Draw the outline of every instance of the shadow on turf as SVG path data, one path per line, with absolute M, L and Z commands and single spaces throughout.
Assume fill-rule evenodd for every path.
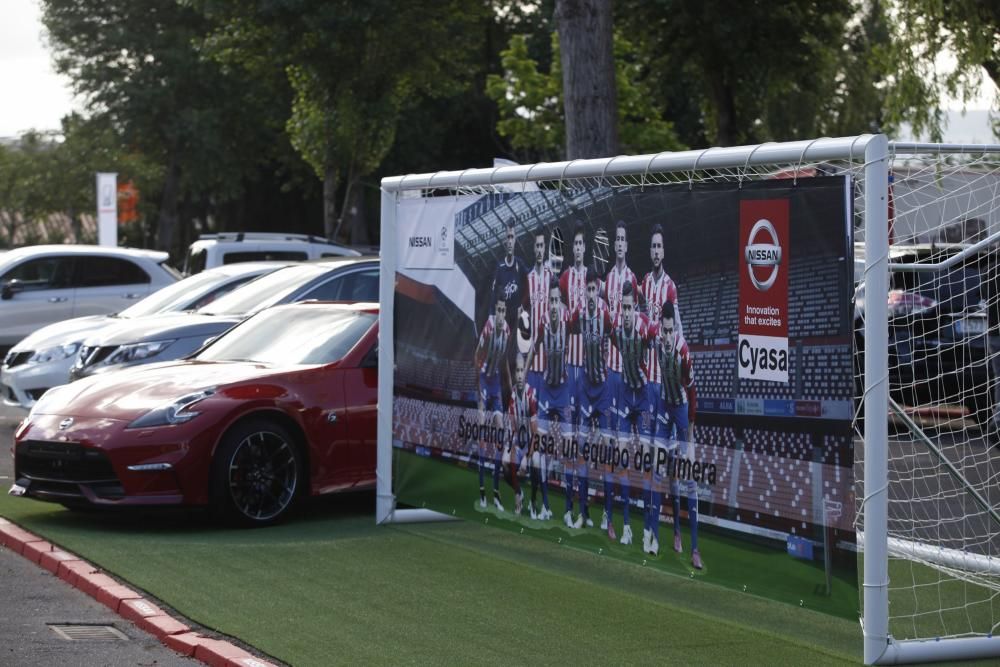
M 364 532 L 364 527 L 374 527 L 375 491 L 367 490 L 302 499 L 285 520 L 273 526 L 258 528 L 243 528 L 227 525 L 215 518 L 207 508 L 139 508 L 133 507 L 111 508 L 67 508 L 46 504 L 54 511 L 33 516 L 31 522 L 40 528 L 55 527 L 121 533 L 216 533 L 251 534 L 261 531 L 274 532 L 322 530 L 328 534 L 332 524 L 336 524 L 337 535 Z

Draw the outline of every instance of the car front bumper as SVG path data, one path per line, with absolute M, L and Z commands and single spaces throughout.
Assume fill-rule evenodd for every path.
M 74 358 L 67 359 L 40 364 L 23 364 L 10 368 L 3 368 L 0 372 L 0 383 L 5 404 L 28 408 L 32 407 L 41 395 L 50 388 L 68 383 L 70 379 L 70 370 Z
M 15 484 L 23 488 L 25 496 L 67 505 L 118 506 L 198 505 L 207 503 L 207 485 L 211 459 L 211 436 L 188 424 L 152 429 L 126 429 L 127 422 L 100 418 L 76 418 L 68 427 L 66 417 L 55 415 L 42 415 L 34 417 L 18 431 L 15 442 Z

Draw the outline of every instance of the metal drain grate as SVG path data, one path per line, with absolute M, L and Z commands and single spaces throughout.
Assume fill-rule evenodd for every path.
M 93 624 L 49 624 L 48 626 L 62 639 L 74 641 L 127 641 L 128 637 L 112 626 Z

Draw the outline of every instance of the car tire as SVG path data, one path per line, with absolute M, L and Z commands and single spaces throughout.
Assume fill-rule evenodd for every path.
M 292 508 L 305 481 L 303 459 L 296 439 L 278 423 L 265 419 L 253 419 L 236 424 L 224 435 L 213 459 L 211 482 L 211 503 L 215 515 L 227 523 L 248 527 L 271 525 L 284 519 Z

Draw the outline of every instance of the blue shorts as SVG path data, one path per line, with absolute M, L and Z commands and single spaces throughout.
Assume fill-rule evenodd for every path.
M 631 389 L 623 384 L 621 390 L 618 395 L 618 414 L 624 419 L 628 419 L 641 412 L 648 412 L 652 406 L 649 403 L 649 388 L 644 386 L 640 389 Z
M 610 411 L 610 420 L 609 427 L 617 430 L 619 417 L 618 405 L 619 395 L 621 391 L 621 373 L 607 368 L 607 374 L 606 385 L 612 404 Z
M 654 435 L 664 441 L 676 440 L 682 443 L 687 443 L 688 419 L 688 404 L 668 405 L 658 397 L 656 409 L 656 422 Z
M 562 414 L 564 411 L 568 411 L 571 405 L 571 394 L 569 384 L 564 382 L 554 386 L 548 384 L 543 381 L 540 388 L 537 388 L 538 396 L 539 411 L 540 415 L 550 416 L 556 413 Z
M 541 388 L 544 383 L 544 377 L 542 372 L 529 370 L 526 373 L 526 384 L 534 389 L 537 395 L 541 390 Z
M 502 411 L 501 402 L 501 391 L 500 376 L 498 372 L 490 376 L 480 371 L 479 377 L 480 381 L 480 395 L 485 411 L 490 412 Z
M 603 419 L 606 425 L 612 409 L 612 395 L 607 382 L 595 385 L 585 378 L 578 386 L 577 395 L 577 403 L 581 416 L 581 424 L 597 416 Z
M 567 365 L 567 382 L 570 392 L 570 398 L 572 409 L 572 419 L 574 424 L 579 424 L 581 421 L 581 404 L 579 394 L 579 388 L 586 380 L 586 376 L 583 367 L 572 365 Z

